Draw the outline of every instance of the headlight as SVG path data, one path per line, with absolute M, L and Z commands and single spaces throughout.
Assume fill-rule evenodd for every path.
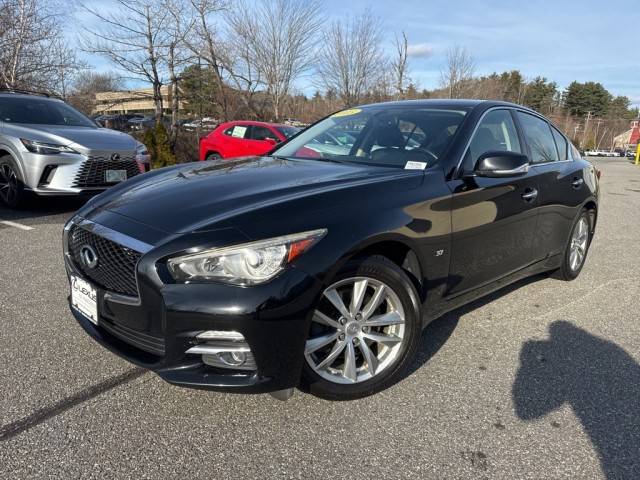
M 25 139 L 21 139 L 21 141 L 27 150 L 33 153 L 44 154 L 57 154 L 62 152 L 73 153 L 79 153 L 71 148 L 63 145 L 47 143 L 36 141 L 29 140 Z
M 146 168 L 145 165 L 150 163 L 150 156 L 146 146 L 140 142 L 136 142 L 136 152 L 135 159 L 138 164 L 140 171 L 143 173 L 148 170 L 148 165 Z
M 148 151 L 146 146 L 143 144 L 139 142 L 137 142 L 136 149 L 136 154 L 139 155 L 148 155 Z
M 280 273 L 287 265 L 321 239 L 326 233 L 326 229 L 321 229 L 228 247 L 211 249 L 196 253 L 177 257 L 167 260 L 168 269 L 175 280 L 185 282 L 219 281 L 237 285 L 253 285 L 266 282 Z

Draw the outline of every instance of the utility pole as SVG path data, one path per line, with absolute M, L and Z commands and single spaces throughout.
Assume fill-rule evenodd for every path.
M 588 130 L 589 122 L 592 116 L 592 112 L 590 110 L 587 114 L 585 124 L 585 128 L 583 134 L 582 142 L 580 144 L 580 148 L 583 149 L 586 137 Z

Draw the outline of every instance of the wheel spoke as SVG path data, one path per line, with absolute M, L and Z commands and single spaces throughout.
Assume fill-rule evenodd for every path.
M 395 325 L 404 323 L 404 320 L 398 311 L 393 311 L 385 314 L 372 317 L 365 321 L 365 326 L 375 327 Z
M 334 332 L 329 334 L 324 335 L 308 340 L 306 344 L 305 351 L 306 354 L 309 354 L 330 343 L 338 338 L 339 332 Z
M 361 334 L 366 338 L 378 343 L 385 345 L 393 345 L 399 342 L 401 342 L 401 338 L 395 335 L 384 334 L 376 332 L 369 332 Z
M 369 318 L 381 304 L 384 298 L 385 292 L 385 285 L 381 285 L 377 287 L 372 298 L 363 310 L 362 314 L 364 319 Z
M 337 341 L 330 352 L 324 360 L 318 364 L 315 368 L 318 370 L 320 370 L 331 365 L 333 362 L 340 354 L 344 349 L 347 342 L 343 341 Z
M 357 379 L 356 362 L 355 350 L 352 342 L 347 342 L 345 354 L 345 361 L 343 373 L 344 377 L 355 383 Z
M 350 312 L 352 317 L 355 317 L 356 313 L 360 311 L 366 290 L 367 289 L 368 281 L 365 279 L 354 282 L 353 287 L 352 296 L 350 306 Z
M 340 328 L 340 324 L 323 313 L 317 310 L 313 314 L 312 320 L 318 323 L 338 329 Z
M 367 369 L 371 375 L 375 375 L 378 365 L 378 359 L 368 346 L 365 341 L 361 341 L 359 345 L 360 350 L 364 357 L 367 367 Z
M 324 295 L 333 305 L 340 313 L 344 318 L 350 318 L 350 314 L 340 296 L 335 288 L 324 291 Z

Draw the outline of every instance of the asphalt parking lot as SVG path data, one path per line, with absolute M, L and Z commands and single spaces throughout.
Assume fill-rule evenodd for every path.
M 543 276 L 527 280 L 437 320 L 424 332 L 419 356 L 408 378 L 376 396 L 352 402 L 327 402 L 299 392 L 285 404 L 266 395 L 245 396 L 179 389 L 117 358 L 92 341 L 75 322 L 65 305 L 68 287 L 61 258 L 61 226 L 79 205 L 75 202 L 46 201 L 28 211 L 14 212 L 0 208 L 0 477 L 5 478 L 364 478 L 572 478 L 640 479 L 640 255 L 640 168 L 621 158 L 595 159 L 603 173 L 599 225 L 584 270 L 576 282 L 567 283 Z

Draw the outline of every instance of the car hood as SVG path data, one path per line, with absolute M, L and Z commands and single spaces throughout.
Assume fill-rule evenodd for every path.
M 11 126 L 15 136 L 32 140 L 71 146 L 81 147 L 88 150 L 134 150 L 136 145 L 135 139 L 129 135 L 124 133 L 104 128 L 81 127 L 49 125 L 33 125 L 15 124 Z M 8 128 L 7 124 L 4 128 Z
M 335 163 L 313 160 L 290 160 L 268 157 L 251 157 L 222 163 L 208 162 L 199 162 L 163 169 L 137 177 L 106 192 L 95 199 L 90 205 L 96 214 L 103 215 L 106 211 L 115 213 L 164 232 L 175 233 L 213 229 L 220 221 L 260 208 L 353 186 L 363 186 L 368 183 L 392 180 L 399 177 L 414 177 L 410 185 L 418 186 L 423 178 L 414 171 L 344 163 Z M 332 201 L 338 203 L 341 197 L 338 193 Z M 293 210 L 292 215 L 301 214 Z

